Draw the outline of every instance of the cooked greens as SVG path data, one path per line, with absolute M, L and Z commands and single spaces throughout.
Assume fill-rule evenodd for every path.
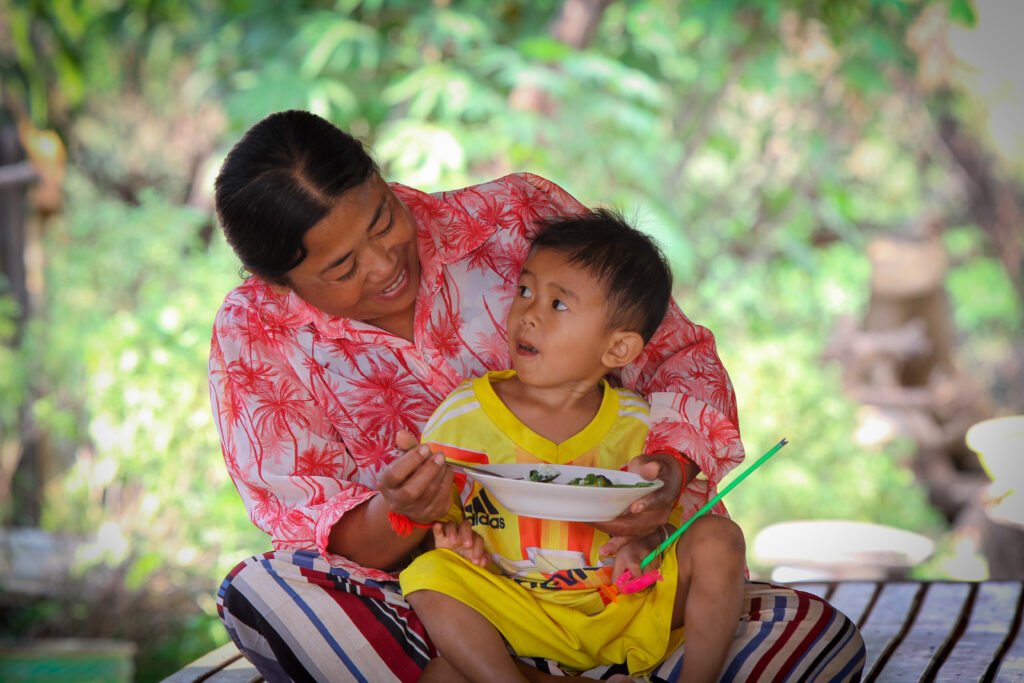
M 568 481 L 566 485 L 579 486 L 623 488 L 636 488 L 654 486 L 653 482 L 640 482 L 632 484 L 616 484 L 611 479 L 604 475 L 593 473 L 589 473 L 583 477 L 577 477 Z M 530 470 L 527 479 L 532 482 L 545 483 L 553 482 L 560 474 L 556 467 L 549 465 L 543 465 L 537 469 Z
M 528 477 L 529 481 L 544 483 L 553 481 L 559 474 L 558 468 L 548 465 L 544 465 L 535 470 L 530 470 Z
M 567 485 L 580 486 L 586 486 L 607 487 L 614 486 L 614 483 L 607 477 L 603 475 L 591 473 L 587 473 L 584 477 L 577 477 L 569 481 Z

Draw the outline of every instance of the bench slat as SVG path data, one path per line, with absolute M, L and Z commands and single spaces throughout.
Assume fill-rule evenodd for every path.
M 1024 601 L 1024 581 L 965 582 L 869 581 L 810 582 L 790 584 L 795 588 L 824 598 L 859 625 L 867 650 L 864 673 L 864 681 L 905 681 L 928 680 L 987 681 L 995 670 L 995 681 L 1024 681 L 1024 628 L 1021 624 Z M 161 683 L 259 683 L 262 679 L 256 669 L 239 652 L 233 643 L 228 643 L 194 661 L 185 668 L 164 679 Z
M 999 682 L 1006 681 L 1024 681 L 1024 623 L 1018 622 L 1018 629 L 1010 646 L 1004 655 L 996 675 L 995 680 Z M 1021 603 L 1017 602 L 1017 608 L 1021 610 Z
M 961 622 L 966 619 L 965 609 L 972 591 L 972 585 L 961 583 L 933 583 L 928 586 L 922 605 L 907 634 L 898 645 L 884 667 L 879 680 L 904 681 L 925 680 L 925 675 L 935 664 L 942 655 Z
M 917 583 L 899 582 L 884 585 L 876 601 L 861 630 L 867 651 L 865 666 L 865 680 L 871 680 L 874 670 L 884 654 L 893 647 L 904 628 L 904 624 L 914 605 L 922 589 L 922 585 Z
M 1008 636 L 1021 598 L 1022 586 L 1021 582 L 990 582 L 979 585 L 968 626 L 939 670 L 937 680 L 977 681 L 982 679 Z
M 205 680 L 213 673 L 221 670 L 239 660 L 245 661 L 233 642 L 230 642 L 214 650 L 205 654 L 191 663 L 187 666 L 164 679 L 160 683 L 190 683 Z
M 804 582 L 794 582 L 796 583 L 789 584 L 792 588 L 815 595 L 824 599 L 826 599 L 829 592 L 832 588 L 832 583 Z
M 240 658 L 223 669 L 216 672 L 211 676 L 203 681 L 205 683 L 258 683 L 263 680 L 256 669 L 249 661 L 244 658 Z
M 865 614 L 879 588 L 879 584 L 875 582 L 843 582 L 837 584 L 829 602 L 859 626 L 863 624 Z

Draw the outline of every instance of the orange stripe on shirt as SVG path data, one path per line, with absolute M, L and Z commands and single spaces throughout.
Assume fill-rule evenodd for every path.
M 541 542 L 544 520 L 525 516 L 519 516 L 517 520 L 519 529 L 520 551 L 520 557 L 524 558 L 528 557 L 527 548 L 534 547 L 543 547 Z
M 433 451 L 438 451 L 445 455 L 446 458 L 460 462 L 475 464 L 486 464 L 490 462 L 486 453 L 459 448 L 451 445 L 433 442 L 427 443 Z
M 572 523 L 568 525 L 568 537 L 565 541 L 567 550 L 581 552 L 590 562 L 597 558 L 591 557 L 592 553 L 596 554 L 596 549 L 593 548 L 595 530 L 592 526 L 582 523 Z

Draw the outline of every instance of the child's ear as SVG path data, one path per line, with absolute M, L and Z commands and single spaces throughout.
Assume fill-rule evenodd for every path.
M 612 333 L 607 349 L 602 357 L 602 363 L 611 368 L 623 367 L 633 361 L 641 352 L 644 346 L 643 337 L 637 332 L 622 330 L 617 330 Z

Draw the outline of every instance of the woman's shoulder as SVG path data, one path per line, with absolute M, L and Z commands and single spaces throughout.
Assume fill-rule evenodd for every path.
M 557 184 L 543 177 L 533 173 L 524 171 L 507 174 L 487 181 L 437 194 L 447 200 L 468 194 L 500 195 L 505 194 L 509 195 L 525 192 L 535 195 L 569 195 L 566 191 Z
M 215 317 L 215 329 L 236 329 L 241 325 L 274 328 L 279 335 L 290 329 L 294 329 L 311 320 L 310 307 L 286 291 L 279 291 L 258 277 L 250 277 L 227 293 L 222 304 Z
M 452 205 L 465 208 L 463 202 L 467 197 L 513 195 L 527 193 L 532 196 L 552 195 L 559 198 L 572 197 L 560 186 L 551 180 L 530 172 L 521 171 L 511 173 L 492 179 L 455 189 L 427 192 L 398 183 L 391 183 L 391 187 L 408 206 L 422 204 L 428 207 L 435 202 L 451 207 Z
M 272 291 L 268 285 L 257 277 L 249 277 L 228 292 L 225 296 L 219 311 L 217 317 L 245 315 L 257 312 Z

